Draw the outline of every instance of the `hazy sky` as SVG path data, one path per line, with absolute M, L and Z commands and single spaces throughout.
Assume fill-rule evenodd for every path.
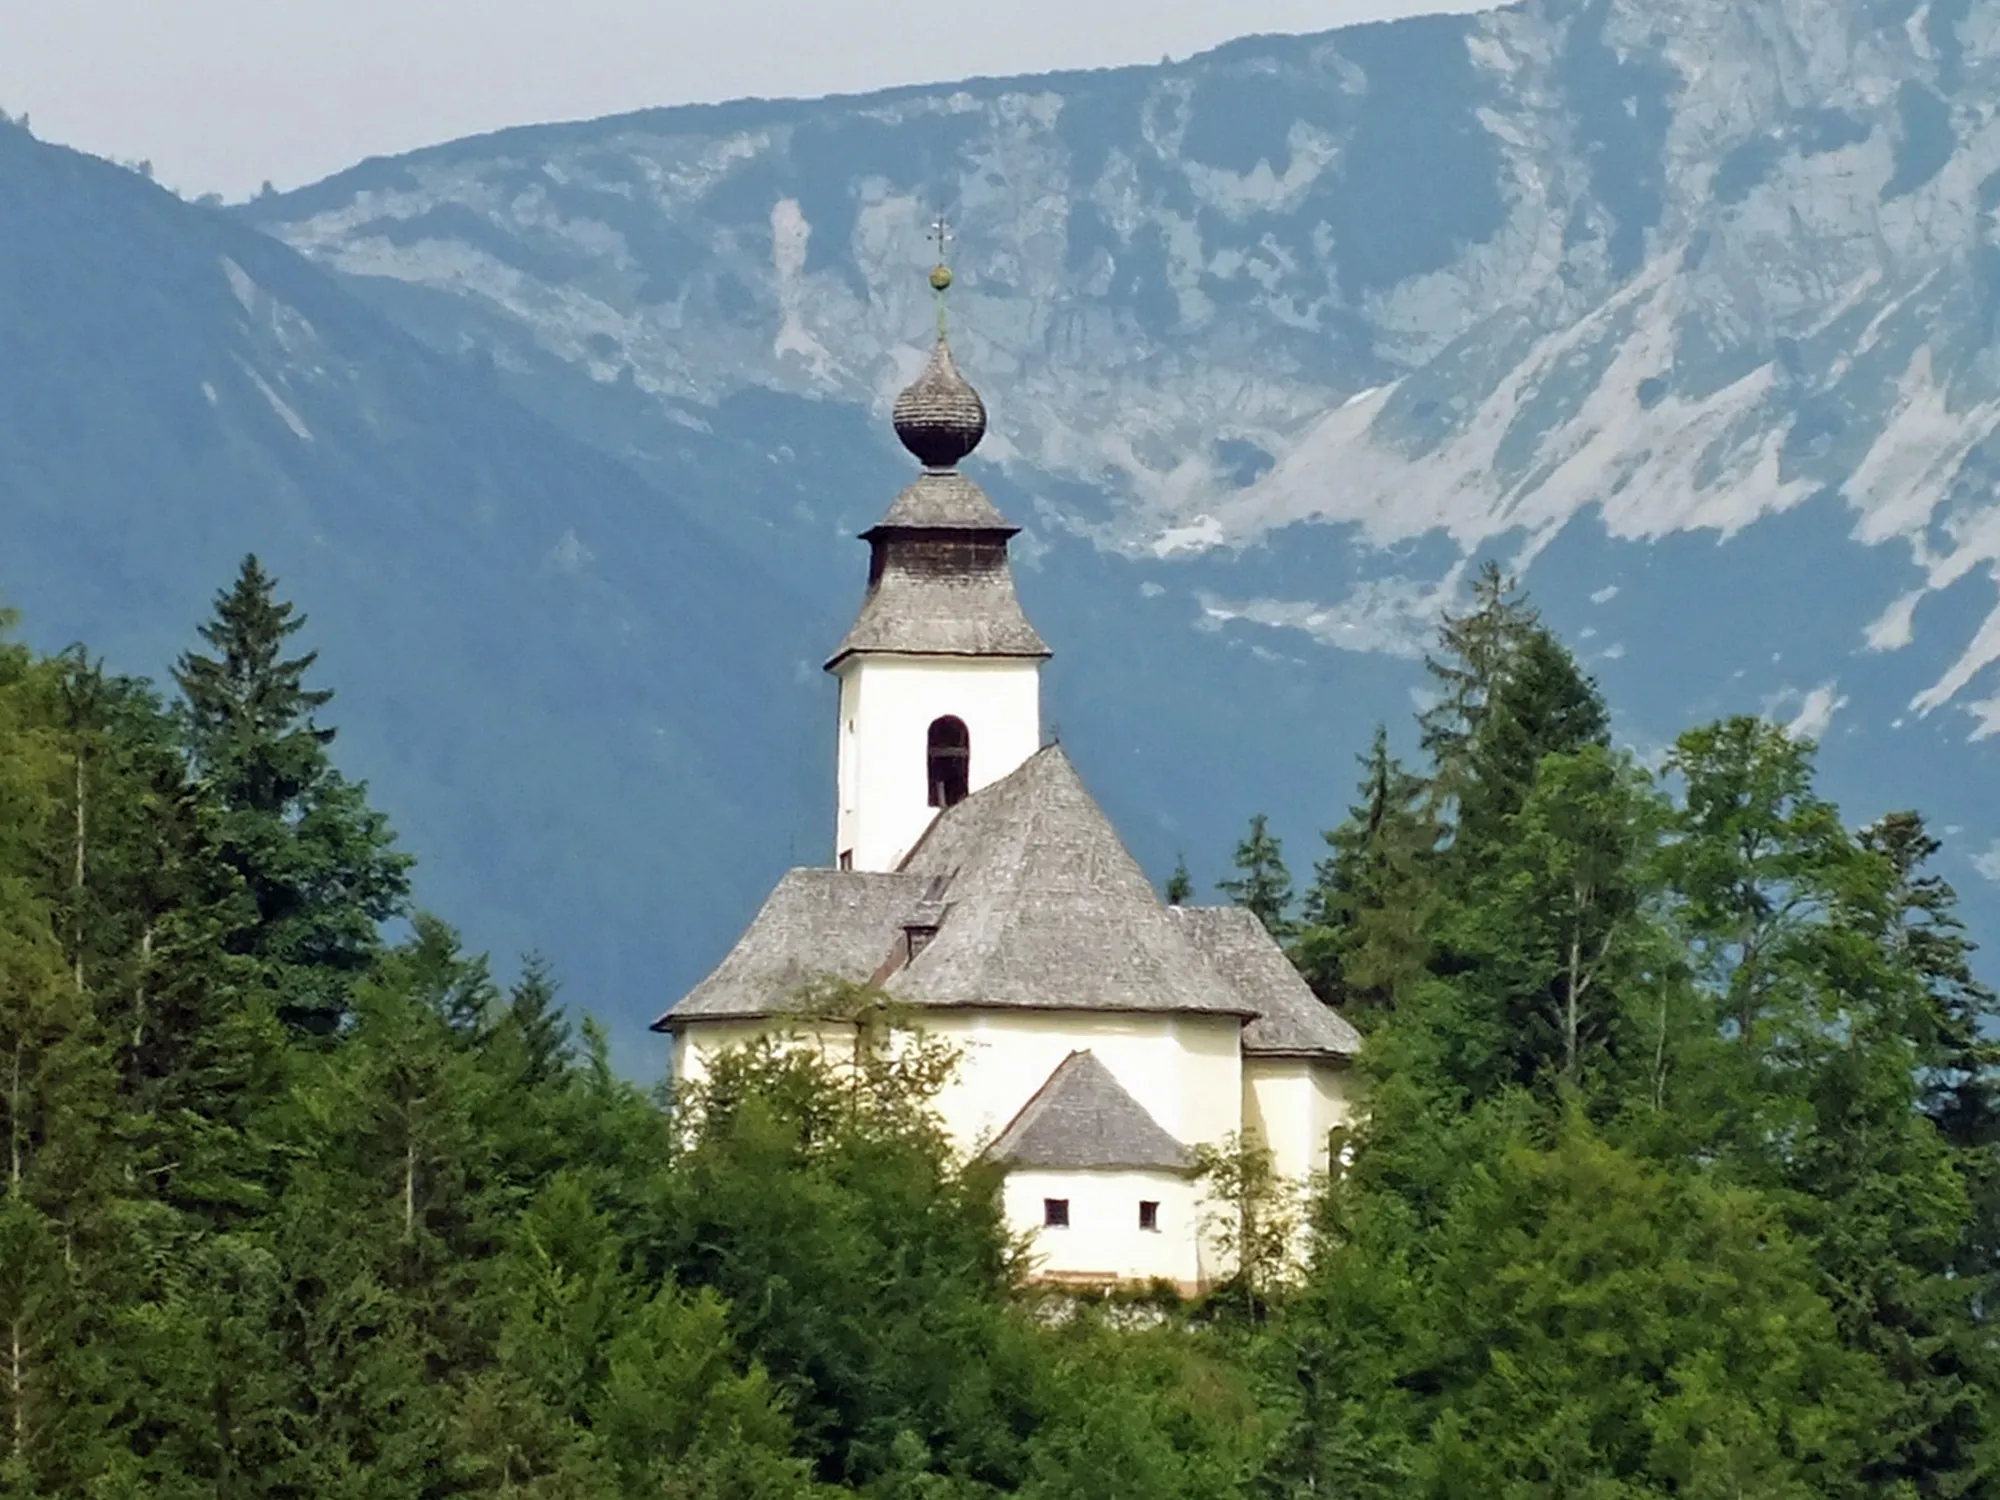
M 317 179 L 368 155 L 390 153 L 502 126 L 749 95 L 818 95 L 912 82 L 1179 58 L 1240 34 L 1308 31 L 1417 11 L 1480 8 L 1475 0 L 963 0 L 0 0 L 0 109 L 30 114 L 37 135 L 124 160 L 151 159 L 161 180 L 183 191 L 245 196 L 266 179 L 283 188 Z

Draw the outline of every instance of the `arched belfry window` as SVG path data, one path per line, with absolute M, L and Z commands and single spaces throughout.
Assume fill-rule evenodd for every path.
M 955 716 L 942 716 L 929 725 L 927 749 L 928 785 L 928 804 L 933 807 L 949 807 L 965 799 L 969 792 L 970 737 L 967 725 Z

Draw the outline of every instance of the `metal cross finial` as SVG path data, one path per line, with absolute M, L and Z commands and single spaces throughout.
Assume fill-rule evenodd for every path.
M 947 262 L 947 249 L 951 236 L 949 222 L 941 211 L 929 237 L 937 247 L 938 261 L 930 276 L 930 282 L 937 296 L 938 325 L 940 341 L 946 337 L 948 320 L 946 295 L 954 280 Z

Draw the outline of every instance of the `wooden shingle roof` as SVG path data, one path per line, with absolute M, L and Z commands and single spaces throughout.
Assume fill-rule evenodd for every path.
M 1350 1057 L 1360 1053 L 1362 1039 L 1351 1023 L 1317 997 L 1255 915 L 1243 907 L 1211 908 L 1173 907 L 1170 913 L 1206 963 L 1257 1013 L 1244 1029 L 1242 1048 L 1246 1055 L 1329 1057 Z
M 985 1154 L 1006 1167 L 1046 1170 L 1145 1170 L 1185 1172 L 1194 1165 L 1190 1152 L 1152 1118 L 1090 1050 L 1072 1052 L 1020 1111 Z
M 815 978 L 879 983 L 891 997 L 915 1008 L 1156 1013 L 1232 1016 L 1245 1022 L 1243 1048 L 1249 1054 L 1343 1057 L 1358 1052 L 1360 1039 L 1343 1019 L 1317 1001 L 1255 918 L 1235 909 L 1168 909 L 1160 900 L 1060 747 L 1050 745 L 1005 777 L 939 814 L 895 874 L 796 869 L 785 876 L 723 963 L 655 1023 L 663 1031 L 704 1019 L 764 1017 L 783 1013 Z M 906 928 L 934 930 L 911 957 Z

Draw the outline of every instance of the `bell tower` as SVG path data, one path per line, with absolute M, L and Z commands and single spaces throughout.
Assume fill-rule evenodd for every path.
M 942 257 L 946 229 L 941 220 L 936 233 L 942 259 L 929 276 L 939 302 L 938 338 L 928 365 L 893 406 L 897 436 L 923 467 L 917 479 L 896 498 L 881 521 L 861 536 L 872 548 L 867 589 L 857 620 L 825 667 L 839 682 L 836 856 L 841 868 L 885 872 L 897 868 L 938 812 L 1012 771 L 1040 746 L 1039 671 L 1051 652 L 1020 609 L 1009 565 L 1008 541 L 1019 532 L 957 467 L 986 433 L 985 404 L 956 368 L 948 340 L 945 299 L 953 278 Z

